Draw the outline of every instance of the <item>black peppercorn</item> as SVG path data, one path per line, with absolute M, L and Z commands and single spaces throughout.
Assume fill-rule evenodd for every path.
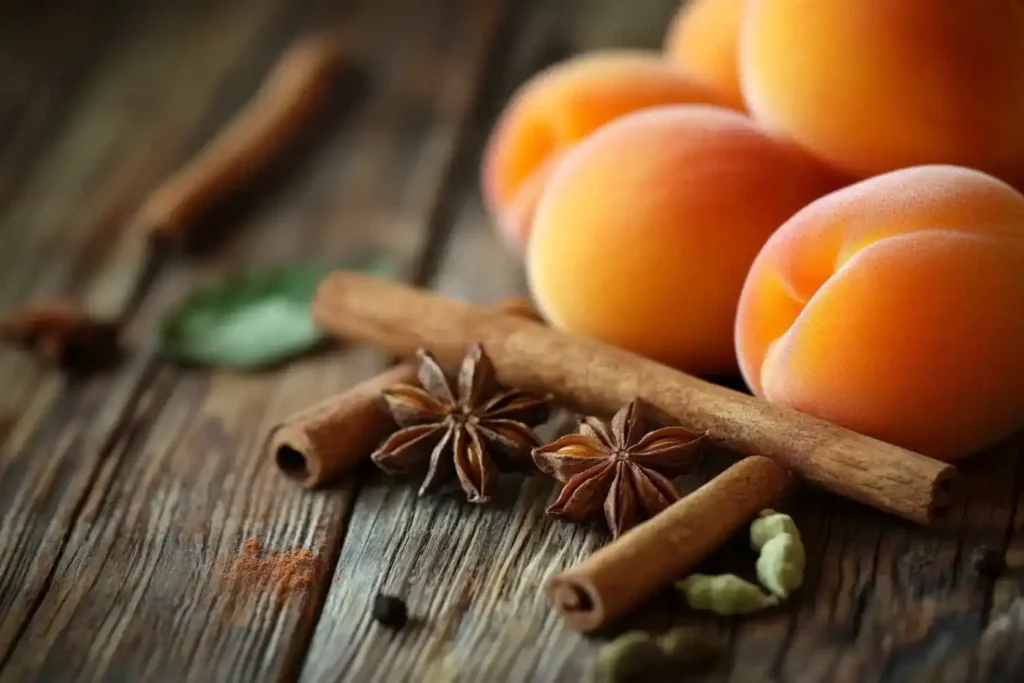
M 1005 561 L 1002 552 L 989 546 L 979 546 L 972 551 L 971 562 L 974 571 L 979 575 L 990 578 L 998 577 L 1005 569 Z
M 402 629 L 408 623 L 408 610 L 404 601 L 400 598 L 382 594 L 378 594 L 374 600 L 372 614 L 374 619 L 383 626 L 396 630 Z

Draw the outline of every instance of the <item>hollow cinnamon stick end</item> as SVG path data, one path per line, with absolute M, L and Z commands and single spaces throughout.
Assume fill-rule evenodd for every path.
M 548 593 L 556 608 L 567 626 L 577 631 L 587 633 L 595 631 L 606 625 L 613 616 L 608 613 L 601 597 L 588 582 L 569 573 L 564 573 L 552 577 L 547 584 Z
M 324 470 L 316 449 L 304 432 L 293 425 L 285 423 L 274 428 L 269 436 L 267 450 L 272 456 L 277 467 L 284 475 L 308 489 L 316 488 L 325 481 Z

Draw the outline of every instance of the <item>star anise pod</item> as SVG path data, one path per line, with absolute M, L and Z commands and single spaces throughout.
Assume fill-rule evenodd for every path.
M 649 407 L 636 398 L 615 415 L 610 425 L 590 416 L 580 421 L 579 433 L 567 435 L 533 451 L 533 458 L 538 468 L 564 484 L 561 494 L 546 512 L 551 516 L 572 521 L 581 521 L 597 513 L 602 507 L 609 528 L 615 538 L 645 519 L 656 515 L 679 498 L 679 493 L 671 479 L 686 472 L 693 462 L 705 436 L 678 426 L 669 426 L 652 429 Z
M 55 301 L 27 306 L 10 314 L 0 322 L 0 336 L 68 370 L 83 372 L 105 366 L 117 356 L 117 327 L 114 323 L 94 319 L 69 302 Z
M 418 352 L 420 386 L 399 385 L 382 392 L 387 408 L 401 429 L 388 438 L 370 457 L 387 474 L 402 475 L 426 469 L 426 476 L 420 489 L 420 496 L 433 491 L 455 475 L 471 503 L 488 502 L 496 489 L 498 470 L 520 470 L 531 466 L 530 451 L 541 443 L 530 428 L 546 421 L 550 412 L 550 398 L 519 390 L 500 387 L 492 363 L 480 344 L 476 344 L 463 359 L 454 389 L 433 355 L 423 350 Z

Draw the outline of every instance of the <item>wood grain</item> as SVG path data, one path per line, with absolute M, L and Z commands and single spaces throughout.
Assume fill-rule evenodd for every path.
M 656 46 L 676 0 L 531 0 L 527 2 L 380 0 L 245 0 L 44 2 L 5 4 L 0 39 L 0 308 L 67 293 L 118 309 L 131 255 L 124 225 L 147 191 L 197 149 L 252 95 L 275 58 L 302 31 L 336 22 L 349 26 L 369 73 L 365 89 L 341 95 L 315 127 L 313 141 L 214 219 L 228 229 L 217 251 L 164 272 L 129 325 L 130 355 L 116 372 L 72 384 L 10 349 L 0 353 L 0 681 L 347 681 L 438 680 L 579 681 L 601 641 L 628 628 L 693 624 L 729 635 L 727 656 L 693 681 L 1007 683 L 1019 677 L 1024 575 L 1023 438 L 966 465 L 967 500 L 956 513 L 965 527 L 954 534 L 930 532 L 822 494 L 804 491 L 790 507 L 809 545 L 808 584 L 780 610 L 753 618 L 720 621 L 687 611 L 668 593 L 593 639 L 566 630 L 541 594 L 543 579 L 584 557 L 607 540 L 602 528 L 555 523 L 542 514 L 556 488 L 539 478 L 505 480 L 496 506 L 472 509 L 450 497 L 416 499 L 414 485 L 368 472 L 328 492 L 305 494 L 259 458 L 257 437 L 271 422 L 376 372 L 385 360 L 365 349 L 347 348 L 254 378 L 164 366 L 153 354 L 161 310 L 192 288 L 240 269 L 385 249 L 444 293 L 482 303 L 524 290 L 521 269 L 489 229 L 479 202 L 476 173 L 481 142 L 510 91 L 537 68 L 573 52 L 600 46 Z M 309 548 L 322 560 L 322 574 L 286 599 L 241 587 L 222 572 L 247 538 L 258 538 L 270 552 Z M 408 632 L 385 633 L 368 618 L 368 601 L 380 589 L 408 598 L 416 620 Z M 971 551 L 983 543 L 1005 550 L 1008 569 L 996 579 L 971 570 Z M 708 571 L 741 571 L 753 561 L 740 538 L 707 562 Z M 686 482 L 691 487 L 730 461 L 723 455 Z
M 376 371 L 382 359 L 358 349 L 332 358 L 311 359 L 257 378 L 163 368 L 146 344 L 110 384 L 136 392 L 101 406 L 114 417 L 98 424 L 83 397 L 51 391 L 70 405 L 61 413 L 41 408 L 64 429 L 48 431 L 57 438 L 78 438 L 73 426 L 91 437 L 60 461 L 46 460 L 48 441 L 28 450 L 17 444 L 4 464 L 19 477 L 4 480 L 8 509 L 0 534 L 16 551 L 1 553 L 14 569 L 0 573 L 4 631 L 4 664 L 0 680 L 262 680 L 286 675 L 301 658 L 337 548 L 351 489 L 312 497 L 286 483 L 258 454 L 258 438 L 274 420 Z M 424 6 L 411 1 L 349 3 L 341 15 L 333 2 L 306 2 L 296 20 L 292 3 L 224 3 L 205 12 L 183 11 L 178 27 L 163 14 L 143 33 L 173 55 L 189 49 L 197 54 L 185 61 L 153 60 L 134 36 L 111 63 L 135 73 L 123 81 L 113 72 L 102 83 L 124 82 L 121 107 L 148 96 L 157 110 L 181 108 L 174 138 L 166 129 L 135 132 L 143 146 L 165 145 L 165 155 L 148 158 L 150 164 L 170 167 L 214 129 L 211 119 L 226 120 L 251 91 L 217 82 L 214 74 L 258 84 L 260 68 L 300 31 L 337 19 L 359 27 L 357 48 L 372 67 L 373 87 L 355 115 L 323 121 L 316 152 L 290 168 L 288 182 L 269 194 L 245 199 L 251 207 L 244 235 L 225 240 L 216 259 L 202 259 L 165 273 L 133 322 L 137 341 L 150 340 L 162 310 L 195 286 L 238 270 L 313 258 L 341 258 L 382 249 L 412 267 L 426 243 L 432 195 L 460 139 L 461 121 L 475 100 L 476 76 L 500 17 L 501 2 Z M 253 536 L 275 552 L 307 547 L 320 555 L 323 571 L 310 586 L 282 604 L 261 593 L 234 600 L 218 571 Z M 141 83 L 158 78 L 162 69 L 184 71 L 175 89 L 148 93 Z M 187 71 L 233 98 L 184 87 Z M 98 261 L 119 257 L 123 245 L 114 244 L 91 255 Z M 432 88 L 422 88 L 422 69 L 429 62 L 436 71 Z M 213 19 L 219 13 L 232 20 L 233 42 Z M 40 536 L 50 525 L 55 539 L 40 553 Z M 96 403 L 109 387 L 99 383 L 87 396 Z M 44 486 L 50 508 L 43 509 L 33 490 Z M 129 113 L 105 101 L 114 117 Z M 219 106 L 215 118 L 206 111 L 212 100 Z M 105 223 L 116 242 L 117 226 Z
M 813 547 L 808 556 L 822 559 L 813 565 L 807 586 L 787 613 L 743 623 L 736 633 L 732 681 L 769 671 L 781 680 L 838 681 L 929 681 L 1002 680 L 979 677 L 973 656 L 987 619 L 986 595 L 992 590 L 993 579 L 978 575 L 971 567 L 972 549 L 989 542 L 999 549 L 1017 501 L 1016 480 L 1022 442 L 1018 439 L 963 466 L 967 497 L 958 512 L 965 526 L 958 534 L 921 531 L 858 507 L 813 496 L 804 497 L 794 514 Z
M 608 539 L 598 524 L 583 527 L 554 522 L 542 512 L 557 493 L 553 483 L 540 477 L 504 480 L 494 505 L 480 510 L 449 497 L 417 498 L 413 482 L 389 481 L 373 472 L 362 485 L 352 513 L 339 562 L 300 681 L 373 681 L 413 680 L 446 681 L 578 681 L 586 674 L 594 643 L 567 630 L 551 608 L 543 589 L 544 579 L 577 563 Z M 502 49 L 504 59 L 481 108 L 472 139 L 476 156 L 463 174 L 449 238 L 437 266 L 431 269 L 435 289 L 482 304 L 524 290 L 521 267 L 490 228 L 480 203 L 476 173 L 482 142 L 501 106 L 514 87 L 547 62 L 590 46 L 580 28 L 600 13 L 609 26 L 636 9 L 616 2 L 603 4 L 534 2 L 526 4 L 509 44 Z M 368 607 L 378 590 L 405 597 L 416 620 L 411 628 L 393 636 L 370 620 Z M 652 44 L 658 31 L 655 15 L 671 13 L 675 3 L 645 3 L 648 33 L 640 44 Z
M 7 273 L 0 283 L 0 306 L 12 307 L 21 301 L 90 290 L 92 274 L 72 265 L 92 251 L 88 245 L 117 240 L 119 217 L 129 215 L 124 202 L 145 189 L 138 186 L 140 155 L 128 153 L 135 142 L 180 139 L 189 122 L 203 117 L 208 98 L 225 74 L 225 66 L 202 63 L 215 41 L 229 56 L 267 21 L 270 5 L 254 3 L 249 19 L 228 25 L 224 10 L 211 12 L 211 28 L 193 35 L 197 62 L 182 61 L 183 47 L 158 27 L 178 24 L 186 14 L 171 7 L 151 13 L 115 46 L 108 46 L 99 56 L 87 51 L 78 58 L 98 57 L 99 62 L 87 70 L 96 77 L 80 85 L 75 114 L 46 132 L 51 140 L 28 170 L 20 190 L 4 208 L 2 260 Z M 63 378 L 16 351 L 0 348 L 0 375 L 4 388 L 0 408 L 6 427 L 0 437 L 0 548 L 0 662 L 4 661 L 49 584 L 52 569 L 66 543 L 69 527 L 96 475 L 109 442 L 150 371 L 148 362 L 132 360 L 115 376 L 69 386 Z M 181 98 L 152 118 L 137 120 L 129 104 L 146 81 L 132 57 L 150 64 L 150 87 L 157 88 L 175 64 L 152 58 L 161 52 L 178 59 L 179 74 L 171 87 L 183 87 L 192 75 L 194 98 Z
M 543 513 L 557 491 L 550 481 L 540 477 L 504 479 L 492 506 L 472 507 L 453 496 L 417 498 L 415 483 L 388 479 L 372 471 L 362 484 L 345 539 L 344 548 L 300 681 L 480 680 L 541 681 L 578 679 L 587 666 L 584 642 L 568 638 L 542 590 L 542 579 L 577 563 L 606 540 L 600 527 L 578 527 L 555 522 Z M 440 286 L 454 290 L 471 287 L 480 298 L 515 292 L 521 279 L 516 267 L 499 268 L 503 247 L 485 223 L 478 206 L 458 220 L 451 247 L 441 265 Z M 369 602 L 378 591 L 399 595 L 406 599 L 416 620 L 408 630 L 393 636 L 369 619 Z M 485 261 L 491 265 L 487 276 L 466 281 L 456 276 L 463 264 Z

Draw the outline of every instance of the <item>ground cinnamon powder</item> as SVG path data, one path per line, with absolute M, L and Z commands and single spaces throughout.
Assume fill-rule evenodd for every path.
M 323 571 L 323 560 L 311 550 L 304 548 L 287 551 L 268 551 L 257 538 L 248 538 L 242 545 L 241 552 L 225 561 L 222 568 L 222 581 L 228 586 L 233 606 L 239 599 L 271 591 L 275 602 L 282 604 L 295 595 L 304 593 Z

